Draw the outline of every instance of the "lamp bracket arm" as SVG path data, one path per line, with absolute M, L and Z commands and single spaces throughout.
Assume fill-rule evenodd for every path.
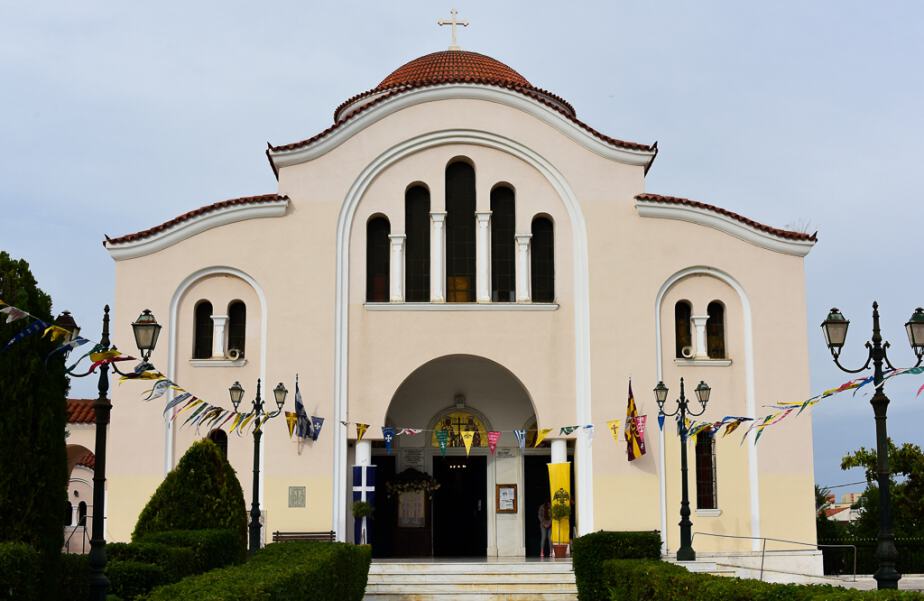
M 689 408 L 687 409 L 687 413 L 693 416 L 698 416 L 702 415 L 705 411 L 706 407 L 702 406 L 700 411 L 698 413 Z
M 887 350 L 891 345 L 887 342 L 883 344 L 882 357 L 885 363 L 890 369 L 895 370 L 896 368 L 890 361 L 887 354 Z
M 131 375 L 131 374 L 123 372 L 118 368 L 116 363 L 112 362 L 114 363 L 110 363 L 110 365 L 116 373 L 117 373 L 122 376 L 127 376 Z
M 854 374 L 862 372 L 868 370 L 872 360 L 872 352 L 870 352 L 864 365 L 858 369 L 850 369 L 841 364 L 839 360 L 839 355 L 832 355 L 834 360 L 835 365 L 843 371 L 847 373 Z M 869 348 L 869 343 L 867 343 L 867 347 Z
M 667 417 L 672 417 L 676 416 L 679 412 L 679 406 L 677 410 L 676 408 L 672 413 L 668 413 L 663 410 L 664 409 L 659 409 L 659 413 Z
M 71 367 L 65 370 L 65 374 L 71 377 L 79 378 L 86 377 L 96 372 L 95 368 L 88 369 L 86 372 L 78 374 L 74 371 L 77 366 L 76 364 Z

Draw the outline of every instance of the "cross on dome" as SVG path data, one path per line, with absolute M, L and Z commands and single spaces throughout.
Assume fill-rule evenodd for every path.
M 437 20 L 438 26 L 451 25 L 451 45 L 449 46 L 449 50 L 461 50 L 460 46 L 457 44 L 456 27 L 458 25 L 465 27 L 469 25 L 469 21 L 459 21 L 456 19 L 458 12 L 454 7 L 451 11 L 451 19 L 447 20 L 443 19 Z

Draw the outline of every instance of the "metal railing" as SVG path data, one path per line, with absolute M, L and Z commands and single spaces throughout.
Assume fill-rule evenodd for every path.
M 82 525 L 72 526 L 67 526 L 64 528 L 70 528 L 71 530 L 66 539 L 63 546 L 63 551 L 67 553 L 76 552 L 76 551 L 71 550 L 70 545 L 72 537 L 79 531 L 82 533 L 81 537 L 81 545 L 80 554 L 87 554 L 87 546 L 89 539 L 86 524 Z
M 762 581 L 765 569 L 766 549 L 767 541 L 804 546 L 821 550 L 824 553 L 822 548 L 853 548 L 853 570 L 852 581 L 856 582 L 857 568 L 857 546 L 852 544 L 825 544 L 811 543 L 766 537 L 754 537 L 730 535 L 701 532 L 693 532 L 693 541 L 697 535 L 724 538 L 746 540 L 758 540 L 762 542 L 761 549 L 760 573 L 759 578 Z M 743 553 L 737 556 L 746 557 L 751 557 L 753 553 Z M 810 574 L 803 574 L 807 576 L 813 576 Z

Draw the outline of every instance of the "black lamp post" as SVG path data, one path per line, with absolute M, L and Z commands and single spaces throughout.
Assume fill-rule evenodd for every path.
M 901 576 L 895 568 L 898 553 L 894 543 L 890 485 L 890 470 L 888 454 L 887 411 L 889 400 L 883 391 L 884 365 L 895 370 L 886 353 L 891 343 L 883 342 L 880 331 L 880 319 L 877 302 L 873 302 L 873 332 L 871 341 L 866 342 L 868 357 L 863 366 L 854 370 L 845 368 L 838 360 L 846 338 L 849 322 L 838 309 L 832 308 L 826 319 L 821 325 L 829 348 L 835 363 L 842 371 L 853 374 L 867 370 L 872 363 L 875 392 L 870 402 L 874 411 L 876 425 L 877 471 L 880 502 L 879 530 L 876 554 L 879 566 L 874 576 L 878 589 L 896 589 Z M 905 325 L 911 347 L 918 359 L 914 367 L 920 366 L 924 357 L 924 309 L 918 307 Z
M 89 559 L 90 574 L 89 579 L 91 601 L 105 601 L 108 592 L 109 582 L 105 574 L 106 561 L 104 530 L 105 509 L 106 453 L 108 427 L 110 420 L 111 403 L 108 398 L 109 380 L 108 381 L 109 363 L 99 365 L 98 396 L 94 404 L 96 431 L 94 452 L 95 456 L 92 522 Z M 155 346 L 161 327 L 147 308 L 132 325 L 137 346 L 142 355 L 143 361 L 146 365 Z M 69 332 L 68 340 L 74 339 L 80 329 L 66 310 L 55 320 L 55 324 Z M 109 327 L 109 308 L 107 304 L 104 308 L 102 336 L 96 351 L 101 352 L 110 350 Z M 93 373 L 93 369 L 81 374 L 73 373 L 73 366 L 67 373 L 73 377 L 87 377 Z M 118 374 L 125 375 L 112 363 L 112 367 Z
M 264 421 L 279 415 L 282 411 L 287 393 L 285 386 L 281 383 L 277 384 L 273 392 L 278 411 L 265 413 L 263 409 L 263 400 L 261 396 L 261 380 L 258 378 L 256 396 L 253 401 L 253 418 L 255 425 L 253 434 L 254 440 L 253 483 L 253 492 L 251 512 L 251 521 L 249 527 L 249 552 L 252 556 L 260 547 L 260 534 L 259 477 L 260 443 L 262 435 L 262 425 Z M 245 392 L 237 380 L 229 389 L 232 404 L 237 412 Z
M 687 436 L 686 419 L 687 415 L 698 416 L 703 414 L 710 397 L 711 389 L 703 380 L 698 384 L 695 391 L 698 400 L 701 405 L 701 409 L 698 413 L 691 411 L 688 407 L 688 400 L 685 396 L 684 385 L 684 378 L 680 379 L 680 396 L 677 402 L 678 408 L 672 413 L 664 413 L 664 406 L 666 402 L 669 389 L 660 381 L 654 390 L 660 415 L 671 417 L 679 415 L 680 425 L 681 457 L 681 488 L 682 494 L 680 514 L 680 546 L 675 557 L 679 561 L 693 561 L 697 558 L 692 546 L 692 539 L 688 489 L 688 469 L 686 444 Z

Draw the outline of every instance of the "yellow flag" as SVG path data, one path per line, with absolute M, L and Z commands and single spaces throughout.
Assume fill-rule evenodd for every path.
M 43 336 L 49 336 L 51 342 L 54 342 L 60 338 L 66 338 L 70 333 L 69 331 L 59 326 L 55 325 L 51 325 L 44 330 Z
M 234 431 L 240 423 L 244 415 L 239 413 L 236 413 L 230 429 L 229 428 L 229 432 L 233 433 Z
M 201 399 L 197 399 L 194 401 L 186 405 L 179 411 L 174 415 L 174 420 L 183 412 L 191 408 L 199 405 L 205 402 Z
M 357 437 L 357 441 L 361 441 L 369 427 L 369 424 L 357 423 L 356 426 Z
M 90 360 L 95 363 L 95 362 L 104 360 L 108 359 L 117 358 L 123 354 L 119 351 L 114 349 L 108 351 L 93 353 L 90 356 Z
M 607 422 L 607 426 L 612 435 L 614 439 L 617 443 L 619 442 L 621 437 L 620 426 L 620 419 L 614 419 Z
M 562 503 L 571 506 L 572 502 L 570 492 L 570 462 L 563 463 L 551 463 L 547 464 L 549 475 L 551 501 L 553 505 Z M 564 518 L 554 521 L 551 531 L 553 542 L 567 545 L 570 539 L 570 518 Z
M 466 450 L 466 454 L 468 457 L 473 442 L 473 438 L 475 432 L 471 430 L 462 430 L 461 434 Z
M 294 430 L 297 420 L 297 413 L 293 412 L 286 411 L 285 414 L 286 421 L 290 438 L 291 439 L 293 435 Z
M 240 423 L 239 427 L 239 431 L 243 432 L 246 427 L 255 416 L 256 414 L 252 412 L 246 416 L 244 420 Z
M 534 448 L 538 447 L 551 430 L 551 428 L 544 428 L 539 430 L 537 434 L 536 441 L 534 445 Z

